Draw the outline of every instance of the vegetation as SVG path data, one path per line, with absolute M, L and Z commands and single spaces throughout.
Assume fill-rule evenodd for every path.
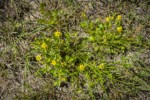
M 101 100 L 140 99 L 148 99 L 150 88 L 149 82 L 150 72 L 149 65 L 150 67 L 150 36 L 148 33 L 149 18 L 148 7 L 149 2 L 147 0 L 143 1 L 133 0 L 118 1 L 112 0 L 93 0 L 89 1 L 75 0 L 44 0 L 42 1 L 38 0 L 28 1 L 21 0 L 18 2 L 14 0 L 9 1 L 3 1 L 2 5 L 0 5 L 0 9 L 2 9 L 0 19 L 1 20 L 0 27 L 0 57 L 0 99 L 5 100 L 23 100 L 51 100 L 60 99 L 64 100 L 73 99 Z M 11 12 L 10 8 L 15 8 Z

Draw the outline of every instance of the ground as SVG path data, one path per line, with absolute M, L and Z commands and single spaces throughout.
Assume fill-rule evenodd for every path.
M 36 63 L 35 59 L 31 53 L 31 44 L 39 35 L 42 29 L 42 27 L 37 23 L 37 19 L 41 18 L 43 16 L 40 12 L 40 6 L 42 2 L 39 0 L 20 0 L 19 2 L 15 0 L 4 0 L 0 5 L 0 100 L 10 100 L 14 99 L 18 100 L 23 99 L 27 100 L 38 99 L 44 100 L 59 99 L 63 100 L 74 99 L 90 99 L 90 96 L 85 94 L 80 93 L 78 94 L 74 93 L 71 87 L 51 87 L 52 81 L 48 75 L 41 77 L 37 77 L 35 74 L 35 70 L 37 70 L 39 65 Z M 132 60 L 135 66 L 136 67 L 130 70 L 132 72 L 136 75 L 140 77 L 140 81 L 143 87 L 139 87 L 138 93 L 128 94 L 117 94 L 116 96 L 112 93 L 111 89 L 107 91 L 111 91 L 109 96 L 114 95 L 111 97 L 106 97 L 109 95 L 94 94 L 96 100 L 101 100 L 102 97 L 104 100 L 108 98 L 116 100 L 124 99 L 137 100 L 146 100 L 150 99 L 150 90 L 149 85 L 150 81 L 150 40 L 150 15 L 150 2 L 147 0 L 85 0 L 57 0 L 59 1 L 51 0 L 44 0 L 45 3 L 49 5 L 46 9 L 56 9 L 63 8 L 67 12 L 75 15 L 68 18 L 64 18 L 60 19 L 62 21 L 62 25 L 55 27 L 58 28 L 63 26 L 69 26 L 69 28 L 64 28 L 60 30 L 64 31 L 68 30 L 72 32 L 75 30 L 80 31 L 83 36 L 87 33 L 80 27 L 78 27 L 78 23 L 83 19 L 78 19 L 79 13 L 84 12 L 88 18 L 93 21 L 97 18 L 105 22 L 105 17 L 115 15 L 122 15 L 123 23 L 124 28 L 130 32 L 128 33 L 133 33 L 133 37 L 140 34 L 142 42 L 147 40 L 146 44 L 142 44 L 141 49 L 137 50 L 130 50 L 126 53 L 126 57 L 134 57 Z M 119 55 L 112 60 L 119 59 Z M 136 55 L 138 56 L 131 56 Z

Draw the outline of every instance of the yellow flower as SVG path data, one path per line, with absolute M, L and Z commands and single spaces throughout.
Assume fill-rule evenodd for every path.
M 79 70 L 82 71 L 84 71 L 85 67 L 83 64 L 80 64 L 79 66 Z
M 117 17 L 117 20 L 121 20 L 122 18 L 121 14 L 120 16 L 119 14 Z
M 98 68 L 100 69 L 104 69 L 104 63 L 103 63 L 99 65 Z
M 106 22 L 110 22 L 111 17 L 110 19 L 110 17 L 106 17 L 105 21 L 106 19 Z
M 41 55 L 37 55 L 36 58 L 37 61 L 40 61 L 42 59 Z
M 60 37 L 61 36 L 61 32 L 57 31 L 53 34 L 57 37 Z
M 117 30 L 119 33 L 122 32 L 122 26 L 117 27 Z
M 56 61 L 54 60 L 53 59 L 51 63 L 54 67 L 56 65 Z
M 46 43 L 42 43 L 41 48 L 46 49 L 47 48 L 47 44 Z

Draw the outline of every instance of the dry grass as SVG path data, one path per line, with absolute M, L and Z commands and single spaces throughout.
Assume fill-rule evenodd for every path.
M 40 100 L 47 100 L 58 99 L 62 100 L 77 99 L 90 99 L 90 96 L 83 94 L 77 94 L 71 87 L 69 88 L 64 87 L 60 88 L 55 88 L 51 85 L 53 81 L 46 74 L 43 78 L 35 76 L 35 71 L 38 65 L 35 61 L 35 59 L 31 53 L 30 48 L 31 50 L 30 44 L 40 33 L 41 27 L 36 24 L 36 19 L 42 17 L 39 13 L 39 9 L 38 9 L 40 1 L 38 0 L 33 0 L 32 2 L 21 0 L 19 1 L 13 0 L 4 2 L 0 7 L 0 68 L 0 100 L 10 100 L 14 99 L 19 100 L 33 100 L 31 99 Z M 87 14 L 88 18 L 92 20 L 96 18 L 104 19 L 107 16 L 114 13 L 122 14 L 124 20 L 123 25 L 129 32 L 134 34 L 130 37 L 133 37 L 140 34 L 142 37 L 142 41 L 149 41 L 148 44 L 143 44 L 141 49 L 137 51 L 133 52 L 128 52 L 129 56 L 135 53 L 137 56 L 133 62 L 137 67 L 131 70 L 141 78 L 141 85 L 143 81 L 147 83 L 144 87 L 138 87 L 142 88 L 139 92 L 132 95 L 128 94 L 120 94 L 120 97 L 112 93 L 112 99 L 125 99 L 142 100 L 140 99 L 146 100 L 150 99 L 150 89 L 147 88 L 150 82 L 150 68 L 149 70 L 150 64 L 150 51 L 148 46 L 150 46 L 150 36 L 149 32 L 150 32 L 149 26 L 150 16 L 149 2 L 146 0 L 126 0 L 122 1 L 108 0 L 96 0 L 87 1 L 77 0 L 57 0 L 61 2 L 53 0 L 51 2 L 47 2 L 51 0 L 45 0 L 49 5 L 47 9 L 56 9 L 63 8 L 69 13 L 74 13 L 74 16 L 70 16 L 69 21 L 65 18 L 61 20 L 66 24 L 70 24 L 72 28 L 69 28 L 70 31 L 79 30 L 84 31 L 77 27 L 79 23 L 78 14 L 84 12 Z M 98 99 L 96 100 L 100 100 L 99 94 L 95 94 Z M 67 30 L 65 28 L 61 30 Z M 144 70 L 146 70 L 146 74 Z M 103 97 L 105 98 L 105 94 Z M 59 28 L 59 26 L 56 27 Z

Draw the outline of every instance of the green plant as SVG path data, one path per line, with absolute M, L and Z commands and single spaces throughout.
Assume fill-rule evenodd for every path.
M 3 0 L 0 6 L 0 21 L 1 19 L 0 28 L 0 66 L 0 80 L 1 78 L 0 87 L 0 99 L 11 99 L 20 100 L 24 99 L 28 100 L 39 99 L 41 100 L 62 99 L 66 100 L 71 99 L 76 100 L 81 99 L 85 99 L 89 100 L 94 99 L 101 99 L 105 100 L 112 99 L 147 99 L 150 90 L 149 81 L 149 57 L 150 41 L 148 31 L 149 20 L 148 9 L 148 2 L 143 0 L 136 4 L 132 0 L 124 1 L 109 1 L 104 2 L 100 0 L 90 0 L 87 2 L 80 0 L 46 0 L 42 1 L 36 0 L 20 0 L 19 2 L 16 0 Z M 104 17 L 109 14 L 111 15 L 105 18 Z M 119 12 L 123 15 L 118 15 Z M 118 13 L 116 15 L 112 12 Z
M 36 57 L 37 62 L 41 65 L 37 73 L 41 75 L 46 74 L 50 75 L 53 80 L 53 84 L 58 87 L 61 86 L 61 83 L 65 83 L 69 85 L 69 87 L 76 87 L 77 94 L 82 92 L 89 94 L 91 98 L 95 99 L 94 94 L 99 85 L 103 95 L 105 92 L 109 99 L 108 91 L 106 90 L 116 91 L 112 94 L 122 95 L 120 94 L 125 93 L 135 90 L 135 85 L 133 80 L 135 76 L 130 70 L 135 64 L 129 63 L 129 60 L 123 59 L 127 51 L 133 50 L 139 47 L 140 43 L 138 40 L 138 36 L 134 37 L 127 30 L 123 28 L 122 23 L 122 16 L 115 14 L 106 18 L 104 22 L 98 19 L 92 21 L 87 18 L 85 13 L 81 13 L 81 18 L 84 18 L 80 22 L 80 26 L 83 30 L 87 36 L 81 37 L 81 33 L 77 31 L 73 31 L 69 32 L 66 28 L 61 32 L 61 28 L 69 27 L 65 24 L 61 25 L 61 20 L 65 15 L 63 10 L 54 10 L 48 11 L 42 10 L 42 14 L 51 19 L 42 19 L 38 20 L 39 23 L 48 26 L 44 30 L 40 32 L 40 36 L 32 42 L 32 51 Z M 119 93 L 116 87 L 117 86 L 122 89 Z M 122 57 L 117 60 L 114 58 L 120 55 Z M 59 29 L 56 28 L 60 25 Z M 45 5 L 41 7 L 43 8 Z M 72 15 L 67 15 L 70 16 Z

